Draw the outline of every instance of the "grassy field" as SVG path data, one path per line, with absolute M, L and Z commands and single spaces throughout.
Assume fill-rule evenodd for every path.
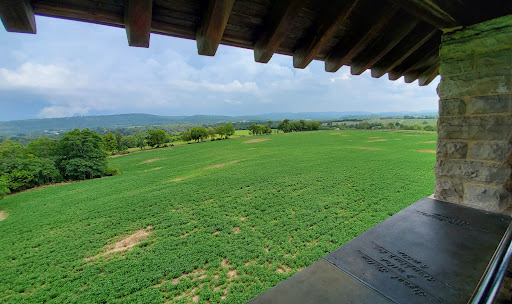
M 437 119 L 368 119 L 363 121 L 363 122 L 374 123 L 381 123 L 385 126 L 390 123 L 394 123 L 399 122 L 400 124 L 407 125 L 419 125 L 424 126 L 428 124 L 429 125 L 436 126 L 437 124 Z M 340 122 L 336 122 L 336 124 L 346 124 L 348 125 L 360 123 L 357 121 L 358 122 L 350 121 L 342 121 Z M 428 123 L 424 124 L 425 120 Z M 334 122 L 333 125 L 335 124 Z
M 44 188 L 8 196 L 0 201 L 0 209 L 6 217 L 0 224 L 0 303 L 243 303 L 280 282 L 403 208 L 433 192 L 434 181 L 433 166 L 436 135 L 359 131 L 317 131 L 242 138 L 188 145 L 131 154 L 109 159 L 110 164 L 121 169 L 122 175 Z M 254 139 L 264 140 L 256 142 L 247 142 Z

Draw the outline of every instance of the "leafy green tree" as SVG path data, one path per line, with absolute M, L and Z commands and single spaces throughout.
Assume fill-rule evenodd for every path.
M 221 139 L 225 136 L 226 136 L 226 131 L 225 126 L 218 126 L 216 129 L 216 134 L 220 135 Z
M 26 150 L 28 154 L 31 154 L 37 157 L 44 158 L 55 158 L 57 155 L 57 151 L 59 143 L 58 140 L 51 139 L 49 138 L 43 137 L 30 142 L 27 146 Z
M 215 138 L 216 132 L 214 128 L 213 127 L 210 127 L 207 129 L 208 133 L 209 137 L 210 135 L 210 140 L 213 140 Z
M 135 142 L 135 146 L 140 148 L 142 150 L 146 145 L 146 134 L 145 136 L 142 132 L 138 132 L 133 135 L 133 137 Z
M 260 130 L 260 126 L 256 124 L 251 124 L 248 129 L 249 129 L 250 132 L 253 136 L 258 134 Z
M 430 125 L 427 125 L 423 127 L 423 130 L 428 131 L 435 131 L 435 128 L 434 127 Z
M 262 125 L 261 128 L 261 132 L 265 134 L 271 134 L 272 132 L 272 130 L 270 126 L 268 125 L 264 126 L 266 125 Z
M 26 151 L 24 147 L 20 144 L 12 141 L 11 140 L 7 140 L 1 143 L 0 146 L 0 162 L 10 159 L 18 158 L 22 157 L 26 157 Z
M 192 140 L 191 132 L 189 131 L 184 131 L 181 136 L 183 141 L 188 142 Z
M 0 199 L 2 199 L 6 194 L 10 193 L 10 190 L 8 186 L 8 182 L 4 176 L 0 176 Z
M 89 179 L 102 176 L 106 172 L 107 168 L 106 154 L 103 150 L 104 144 L 102 137 L 95 132 L 88 129 L 80 130 L 76 129 L 67 133 L 60 139 L 58 152 L 59 156 L 58 165 L 62 175 L 67 179 L 78 180 Z
M 159 147 L 163 145 L 166 141 L 168 136 L 166 132 L 164 130 L 160 129 L 155 129 L 157 130 L 148 130 L 147 140 L 147 144 L 153 147 Z
M 304 127 L 305 130 L 313 131 L 314 130 L 319 130 L 322 123 L 318 122 L 310 121 L 312 122 L 307 122 Z
M 232 123 L 226 123 L 224 127 L 225 127 L 225 134 L 226 138 L 228 138 L 233 135 L 235 134 L 235 129 Z
M 284 119 L 284 120 L 280 122 L 278 126 L 278 130 L 280 130 L 286 133 L 290 132 L 290 121 L 288 119 Z
M 121 132 L 117 131 L 115 135 L 115 137 L 117 145 L 117 150 L 119 154 L 122 150 L 123 152 L 123 134 L 122 136 Z
M 193 140 L 200 141 L 198 140 L 205 141 L 203 140 L 209 136 L 208 132 L 206 128 L 202 127 L 203 128 L 192 128 L 190 131 L 191 135 L 191 139 Z
M 116 139 L 112 133 L 110 131 L 103 136 L 104 140 L 104 144 L 105 150 L 113 155 L 115 152 L 117 148 L 117 143 Z

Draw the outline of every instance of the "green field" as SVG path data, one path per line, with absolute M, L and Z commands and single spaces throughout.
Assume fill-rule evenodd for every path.
M 121 169 L 122 175 L 38 189 L 8 196 L 0 201 L 0 209 L 7 216 L 0 224 L 0 297 L 3 303 L 243 303 L 280 282 L 388 217 L 421 198 L 432 194 L 434 185 L 433 169 L 436 134 L 412 134 L 365 131 L 319 131 L 241 138 L 188 145 L 131 154 L 109 159 L 110 165 Z M 254 139 L 267 139 L 259 142 L 245 143 Z
M 380 123 L 384 125 L 385 126 L 390 123 L 394 123 L 393 124 L 397 122 L 404 125 L 419 125 L 423 126 L 428 125 L 436 126 L 437 124 L 437 119 L 365 119 L 367 120 L 357 121 L 347 121 L 333 122 L 333 125 L 340 125 L 345 124 L 347 125 L 356 124 L 360 122 L 375 123 Z M 427 122 L 426 124 L 424 123 Z

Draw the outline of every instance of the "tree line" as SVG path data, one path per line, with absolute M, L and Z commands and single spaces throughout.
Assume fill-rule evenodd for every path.
M 60 140 L 41 138 L 31 142 L 25 147 L 18 143 L 8 140 L 0 143 L 0 198 L 7 194 L 43 185 L 72 180 L 82 180 L 111 175 L 115 175 L 120 173 L 118 169 L 108 167 L 105 150 L 105 143 L 103 138 L 95 132 L 88 129 L 80 130 L 76 129 L 63 135 Z
M 322 123 L 314 121 L 307 122 L 304 120 L 300 120 L 296 122 L 290 122 L 289 118 L 282 121 L 281 121 L 278 126 L 277 128 L 285 133 L 293 132 L 306 131 L 310 131 L 319 130 Z

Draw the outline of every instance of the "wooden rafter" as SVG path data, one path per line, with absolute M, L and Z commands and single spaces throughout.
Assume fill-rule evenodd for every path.
M 429 40 L 437 34 L 440 34 L 439 30 L 436 29 L 429 32 L 424 33 L 420 30 L 422 38 L 416 39 L 412 37 L 403 43 L 401 43 L 396 47 L 400 46 L 400 50 L 397 50 L 388 56 L 383 57 L 378 63 L 378 67 L 372 67 L 371 76 L 378 79 L 399 65 L 412 54 L 421 47 Z
M 410 13 L 427 22 L 439 29 L 450 28 L 456 27 L 461 25 L 458 21 L 447 12 L 440 7 L 437 3 L 432 0 L 391 0 L 402 7 Z
M 36 26 L 34 12 L 32 5 L 30 0 L 0 0 L 0 17 L 7 32 L 12 32 L 27 33 L 36 34 Z
M 418 81 L 420 86 L 425 86 L 431 83 L 439 74 L 439 67 L 440 69 L 439 62 L 435 68 L 436 69 L 426 71 L 426 72 L 419 77 L 419 81 Z
M 196 33 L 197 46 L 199 55 L 214 56 L 217 50 L 221 40 L 234 4 L 234 0 L 203 0 L 208 3 L 204 7 L 203 17 L 200 26 Z
M 318 55 L 333 36 L 338 28 L 341 26 L 347 17 L 358 3 L 360 0 L 355 0 L 348 4 L 343 1 L 334 1 L 334 5 L 329 6 L 324 8 L 323 16 L 324 16 L 304 38 L 304 42 L 302 46 L 297 49 L 293 54 L 293 66 L 296 68 L 304 68 Z
M 419 49 L 408 58 L 399 66 L 394 69 L 388 73 L 388 78 L 391 80 L 396 80 L 402 76 L 402 75 L 411 74 L 411 72 L 416 72 L 419 70 L 424 70 L 425 66 L 430 66 L 431 63 L 439 59 L 438 51 L 439 47 L 439 42 L 436 38 L 432 38 Z
M 281 43 L 283 41 L 288 30 L 291 26 L 295 18 L 306 2 L 306 0 L 280 0 L 274 2 L 269 18 L 265 21 L 265 26 L 254 46 L 254 57 L 256 62 L 267 63 L 271 58 Z
M 394 18 L 400 18 L 401 26 L 396 28 L 396 30 L 386 32 L 381 35 L 375 45 L 371 45 L 365 49 L 351 62 L 350 66 L 352 75 L 360 75 L 380 60 L 411 32 L 417 24 L 417 19 L 399 15 Z
M 137 47 L 149 47 L 152 16 L 152 0 L 126 0 L 124 18 L 126 31 L 129 45 Z
M 398 10 L 398 6 L 392 4 L 381 16 L 371 27 L 363 37 L 354 45 L 348 49 L 343 45 L 334 47 L 334 50 L 329 54 L 325 60 L 325 71 L 330 72 L 335 72 L 339 70 L 343 65 L 347 64 L 358 54 L 367 47 L 369 43 L 379 35 L 384 27 Z

